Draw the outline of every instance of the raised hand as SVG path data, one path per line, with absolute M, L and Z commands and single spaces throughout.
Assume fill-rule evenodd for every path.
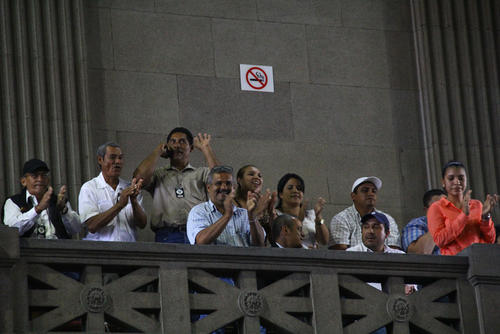
M 462 211 L 467 215 L 469 215 L 469 203 L 471 198 L 471 194 L 472 190 L 468 190 L 464 196 L 463 203 Z
M 138 192 L 137 187 L 137 182 L 136 178 L 133 178 L 131 185 L 122 191 L 118 200 L 118 204 L 119 204 L 121 208 L 124 208 L 128 203 L 129 198 L 135 199 L 135 195 L 136 197 Z M 142 181 L 141 184 L 142 186 Z
M 230 193 L 231 194 L 228 194 L 224 200 L 223 207 L 224 205 L 224 215 L 231 216 L 232 216 L 233 212 L 233 200 L 235 196 L 235 189 L 233 186 L 233 188 Z
M 37 213 L 39 213 L 48 208 L 50 203 L 50 199 L 53 193 L 53 189 L 50 185 L 47 190 L 44 194 L 42 198 L 38 204 L 35 209 Z
M 272 192 L 270 201 L 269 202 L 267 210 L 268 210 L 268 214 L 269 216 L 271 221 L 277 218 L 277 215 L 275 207 L 278 199 L 277 192 L 275 191 L 273 192 Z
M 58 210 L 63 211 L 66 206 L 67 198 L 67 189 L 66 185 L 63 185 L 60 189 L 60 190 L 57 196 L 57 202 L 56 207 L 57 205 Z
M 326 201 L 326 200 L 321 197 L 319 197 L 314 207 L 314 210 L 316 218 L 321 219 L 322 216 L 321 215 L 325 205 Z
M 209 147 L 211 139 L 211 135 L 204 133 L 205 134 L 198 133 L 194 138 L 193 143 L 194 147 L 202 151 L 206 148 Z
M 498 203 L 500 199 L 500 196 L 496 194 L 490 195 L 491 194 L 487 194 L 486 200 L 484 202 L 483 206 L 482 215 L 486 215 L 490 213 L 492 210 Z
M 132 187 L 133 185 L 133 191 L 130 195 L 130 198 L 135 200 L 140 192 L 143 184 L 143 178 L 139 178 L 138 180 L 135 178 L 133 178 L 131 184 Z
M 169 157 L 170 159 L 170 150 L 167 143 L 160 143 L 156 148 L 160 155 L 160 157 L 168 159 Z
M 261 215 L 266 208 L 269 208 L 269 203 L 271 200 L 271 193 L 268 188 L 265 193 L 259 195 L 259 194 L 248 191 L 247 196 L 247 210 L 249 214 L 253 219 Z

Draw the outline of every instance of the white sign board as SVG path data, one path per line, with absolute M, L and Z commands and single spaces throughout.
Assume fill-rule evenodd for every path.
M 244 64 L 240 64 L 240 68 L 241 90 L 263 92 L 274 92 L 274 86 L 272 66 L 252 65 Z

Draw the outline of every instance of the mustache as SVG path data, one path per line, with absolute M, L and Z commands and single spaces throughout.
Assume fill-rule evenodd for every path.
M 222 193 L 229 194 L 231 193 L 231 190 L 218 190 L 217 193 L 218 194 Z

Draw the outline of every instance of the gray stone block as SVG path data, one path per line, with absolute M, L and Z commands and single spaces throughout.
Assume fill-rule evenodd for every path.
M 113 49 L 111 29 L 111 18 L 110 9 L 104 8 L 88 8 L 86 11 L 86 32 L 87 50 L 88 68 L 92 69 L 95 68 L 103 68 L 110 69 L 114 67 L 113 58 Z
M 257 0 L 257 9 L 259 20 L 268 21 L 307 24 L 315 24 L 339 26 L 342 24 L 341 17 L 341 8 L 339 0 L 270 0 Z
M 293 138 L 293 131 L 290 102 L 290 91 L 289 84 L 275 83 L 275 93 L 265 93 L 241 91 L 239 79 L 206 78 L 202 77 L 180 76 L 178 82 L 180 123 L 196 132 L 206 132 L 229 139 L 240 138 L 270 140 L 270 139 L 289 140 Z
M 219 18 L 256 19 L 256 6 L 254 1 L 242 0 L 210 0 L 206 1 L 190 0 L 156 0 L 157 11 L 160 12 L 175 14 L 212 17 Z
M 317 142 L 313 144 L 305 142 L 295 142 L 292 148 L 292 156 L 291 171 L 300 175 L 304 180 L 306 188 L 305 194 L 305 198 L 309 199 L 314 205 L 318 197 L 323 197 L 327 202 L 331 202 L 328 180 L 331 176 L 329 173 L 329 154 L 330 148 L 328 143 L 318 138 Z
M 113 0 L 85 0 L 85 6 L 89 8 L 103 7 L 110 8 L 112 5 Z
M 341 85 L 377 87 L 383 87 L 387 88 L 390 86 L 389 75 L 388 54 L 384 32 L 375 30 L 338 28 L 321 26 L 306 26 L 306 36 L 308 43 L 308 52 L 311 81 L 315 83 L 329 83 Z
M 123 131 L 117 131 L 117 141 L 121 146 L 124 157 L 124 164 L 122 172 L 122 177 L 126 179 L 131 179 L 135 169 L 154 149 L 160 142 L 166 138 L 166 134 L 160 133 L 146 133 Z M 168 164 L 168 160 L 164 159 L 160 159 L 158 165 L 161 166 Z
M 394 143 L 392 112 L 390 96 L 390 91 L 386 89 L 353 87 L 295 84 L 291 84 L 292 94 L 292 105 L 295 133 L 297 140 L 310 142 L 376 146 L 393 147 Z
M 417 89 L 417 72 L 414 54 L 414 47 L 413 36 L 411 32 L 404 32 L 386 31 L 385 34 L 388 61 L 389 77 L 391 88 L 402 89 Z
M 329 155 L 330 159 L 329 168 L 329 176 L 328 180 L 331 197 L 333 204 L 342 203 L 351 203 L 350 196 L 353 182 L 358 178 L 364 176 L 376 176 L 380 178 L 383 184 L 378 196 L 377 203 L 381 205 L 389 205 L 396 206 L 401 204 L 401 184 L 399 168 L 399 162 L 397 152 L 391 148 L 349 145 L 337 145 L 331 144 Z
M 178 124 L 178 114 L 176 80 L 175 76 L 155 73 L 145 73 L 122 71 L 105 71 L 98 73 L 92 70 L 90 90 L 93 107 L 93 125 L 97 122 L 103 123 L 95 126 L 100 129 L 117 130 L 136 132 L 162 133 L 168 128 Z
M 115 63 L 117 69 L 153 72 L 190 74 L 212 76 L 214 71 L 211 28 L 210 19 L 185 16 L 166 15 L 142 12 L 119 11 L 112 11 L 112 20 Z
M 353 27 L 369 29 L 411 31 L 411 17 L 410 2 L 406 1 L 398 0 L 341 0 L 342 20 L 344 26 L 349 27 Z
M 391 90 L 390 93 L 391 106 L 394 123 L 394 129 L 395 145 L 404 148 L 410 148 L 417 149 L 423 147 L 422 126 L 421 116 L 419 108 L 418 93 L 417 91 L 396 90 Z
M 239 64 L 257 64 L 273 66 L 274 81 L 292 81 L 305 82 L 309 81 L 307 63 L 306 44 L 304 28 L 300 25 L 249 21 L 213 20 L 216 73 L 217 77 L 224 77 L 239 78 Z
M 154 11 L 155 9 L 155 0 L 112 0 L 111 6 L 114 8 L 120 9 L 124 9 L 142 11 Z
M 429 188 L 427 184 L 426 173 L 425 158 L 423 152 L 418 149 L 401 149 L 399 153 L 401 180 L 401 201 L 403 226 L 413 218 L 424 215 L 422 200 L 424 194 Z
M 220 162 L 232 166 L 236 175 L 237 170 L 244 165 L 251 164 L 256 166 L 263 173 L 264 183 L 263 189 L 276 190 L 278 181 L 285 173 L 294 171 L 296 157 L 292 154 L 294 145 L 293 142 L 279 141 L 274 141 L 271 146 L 268 140 L 251 139 L 242 137 L 240 138 L 215 138 L 212 145 Z

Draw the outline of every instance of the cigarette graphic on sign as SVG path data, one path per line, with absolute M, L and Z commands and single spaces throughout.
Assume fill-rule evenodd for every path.
M 268 92 L 274 92 L 274 88 L 272 68 L 271 66 L 255 65 L 251 65 L 241 64 L 240 69 L 241 89 L 249 91 Z

